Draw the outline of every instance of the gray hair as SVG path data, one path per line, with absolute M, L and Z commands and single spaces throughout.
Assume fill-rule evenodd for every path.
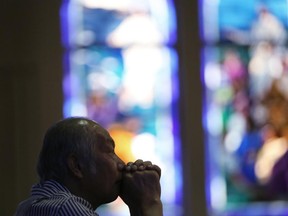
M 85 167 L 90 167 L 91 162 L 93 157 L 93 153 L 94 145 L 97 141 L 97 128 L 102 128 L 99 124 L 89 119 L 82 117 L 70 117 L 72 118 L 67 118 L 58 122 L 48 129 L 44 137 L 42 149 L 39 156 L 37 167 L 37 171 L 41 181 L 52 179 L 61 181 L 68 175 L 69 171 L 67 164 L 67 159 L 70 154 L 75 154 L 79 160 Z

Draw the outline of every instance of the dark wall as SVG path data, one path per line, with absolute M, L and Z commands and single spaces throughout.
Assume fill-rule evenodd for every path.
M 59 9 L 60 1 L 42 0 L 27 0 L 23 1 L 7 0 L 2 0 L 0 4 L 0 96 L 1 100 L 0 111 L 1 118 L 0 129 L 0 170 L 1 174 L 0 183 L 0 215 L 6 216 L 12 215 L 18 202 L 28 195 L 31 185 L 37 181 L 35 170 L 35 164 L 45 129 L 53 122 L 61 118 L 62 112 L 62 90 L 61 83 L 62 71 L 59 16 Z
M 7 216 L 12 215 L 19 201 L 28 196 L 31 185 L 37 181 L 35 170 L 35 165 L 43 134 L 49 125 L 62 117 L 62 51 L 60 41 L 60 29 L 59 10 L 61 1 L 47 0 L 27 0 L 23 1 L 9 0 L 1 0 L 0 5 L 0 96 L 1 100 L 0 111 L 1 118 L 0 127 L 0 195 L 0 215 Z M 206 216 L 205 200 L 204 149 L 201 122 L 201 103 L 200 50 L 197 1 L 189 0 L 176 0 L 178 14 L 179 40 L 178 47 L 180 58 L 180 88 L 181 98 L 180 102 L 181 130 L 183 144 L 184 198 L 184 216 Z
M 183 170 L 183 175 L 184 183 L 183 187 L 184 197 L 184 216 L 204 216 L 208 215 L 206 207 L 205 186 L 205 156 L 204 141 L 202 125 L 202 98 L 204 94 L 202 83 L 201 70 L 201 51 L 199 9 L 198 2 L 202 2 L 195 0 L 174 0 L 176 6 L 178 17 L 178 47 L 180 63 L 180 70 L 179 74 L 180 84 L 180 117 L 181 123 Z

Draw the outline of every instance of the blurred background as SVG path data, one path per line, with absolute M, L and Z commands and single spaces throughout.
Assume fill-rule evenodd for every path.
M 288 76 L 287 33 L 287 2 L 283 0 L 252 0 L 246 3 L 230 0 L 204 0 L 200 1 L 174 0 L 79 0 L 47 1 L 28 0 L 24 2 L 2 0 L 0 10 L 1 34 L 0 83 L 2 123 L 0 130 L 1 188 L 0 215 L 12 215 L 18 203 L 29 195 L 31 185 L 37 182 L 35 166 L 45 130 L 53 123 L 64 117 L 73 116 L 87 116 L 97 121 L 109 130 L 116 143 L 116 151 L 125 162 L 141 158 L 159 164 L 162 169 L 162 198 L 165 216 L 180 216 L 231 215 L 252 216 L 287 215 L 286 194 L 279 193 L 269 196 L 263 192 L 271 176 L 274 165 L 287 151 Z M 97 210 L 102 216 L 128 215 L 128 208 L 118 199 L 112 203 Z

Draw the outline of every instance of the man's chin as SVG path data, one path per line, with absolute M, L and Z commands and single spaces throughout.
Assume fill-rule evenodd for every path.
M 118 198 L 118 193 L 115 193 L 111 194 L 112 195 L 105 197 L 107 198 L 103 200 L 102 203 L 103 204 L 108 204 L 114 201 Z
M 110 202 L 112 202 L 116 200 L 120 194 L 120 184 L 116 184 L 116 185 L 113 192 L 111 194 L 109 203 Z

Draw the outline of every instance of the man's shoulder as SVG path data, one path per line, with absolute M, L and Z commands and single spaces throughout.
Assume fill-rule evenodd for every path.
M 92 207 L 87 201 L 81 198 L 65 192 L 59 192 L 48 198 L 46 197 L 32 197 L 23 202 L 18 206 L 18 210 L 16 215 L 26 216 L 27 215 L 31 216 L 35 216 L 40 214 L 44 216 L 46 215 L 52 216 L 50 215 L 77 216 L 79 215 L 84 216 L 97 216 Z
M 97 216 L 97 215 L 93 209 L 91 204 L 83 198 L 72 195 L 68 195 L 64 193 L 60 193 L 57 195 L 55 195 L 54 199 L 59 203 L 61 203 L 61 205 L 59 209 L 59 212 L 64 212 L 66 216 L 66 214 L 70 216 L 75 215 L 81 215 L 85 216 L 86 215 L 93 216 Z
M 18 207 L 16 215 L 23 216 L 30 215 L 28 216 L 41 215 L 46 215 L 52 216 L 50 215 L 76 216 L 80 215 L 87 216 L 97 216 L 93 209 L 91 204 L 83 198 L 73 195 L 69 190 L 60 184 L 54 181 L 48 181 L 43 183 L 33 186 L 31 196 L 30 198 L 22 202 Z
M 59 215 L 70 215 L 68 216 L 79 215 L 95 216 L 98 214 L 95 214 L 92 206 L 90 203 L 81 197 L 76 196 L 63 186 L 57 185 L 57 190 L 54 190 L 56 188 L 53 188 L 53 192 L 50 196 L 46 197 L 45 196 L 39 199 L 33 204 L 34 208 L 45 206 L 49 209 L 56 212 L 57 211 Z

